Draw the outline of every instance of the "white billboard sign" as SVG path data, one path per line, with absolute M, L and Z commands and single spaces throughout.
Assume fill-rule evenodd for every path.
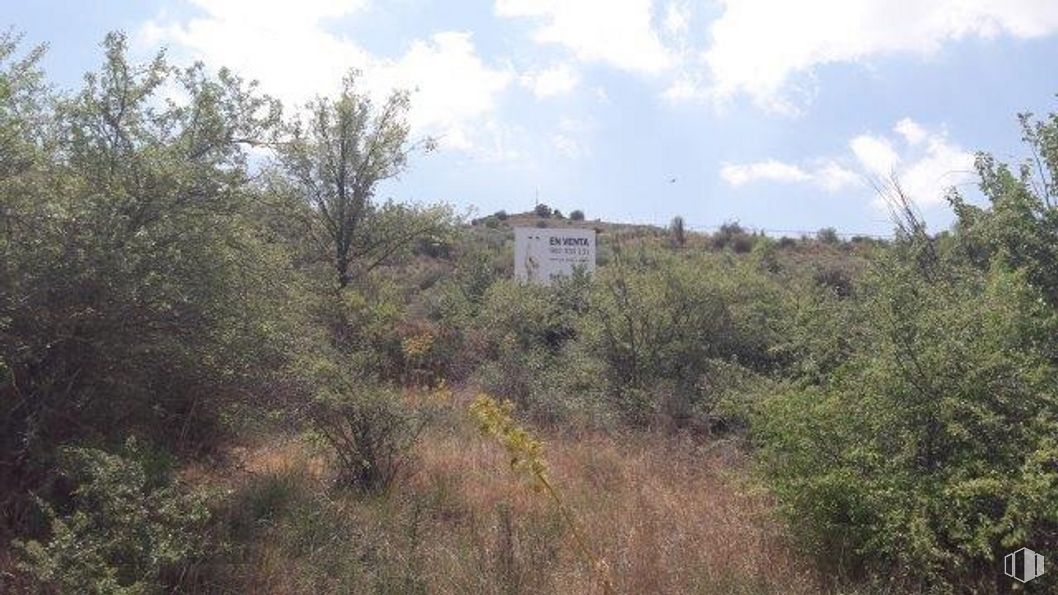
M 569 228 L 515 228 L 515 278 L 537 284 L 549 285 L 554 277 L 571 275 L 575 268 L 581 267 L 588 272 L 594 272 L 596 261 L 596 233 L 594 229 Z

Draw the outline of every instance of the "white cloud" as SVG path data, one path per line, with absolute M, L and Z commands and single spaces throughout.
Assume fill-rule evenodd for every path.
M 863 177 L 858 173 L 834 161 L 827 161 L 826 163 L 815 170 L 813 174 L 813 181 L 826 191 L 830 193 L 835 193 L 860 184 L 863 182 Z
M 559 123 L 559 131 L 552 135 L 552 144 L 559 153 L 568 158 L 575 159 L 589 156 L 591 152 L 585 138 L 596 126 L 592 121 L 563 117 Z
M 906 116 L 895 124 L 894 130 L 902 136 L 910 145 L 916 145 L 927 137 L 927 133 L 923 127 Z
M 753 181 L 764 180 L 782 182 L 801 182 L 810 180 L 812 176 L 797 166 L 772 159 L 766 161 L 743 164 L 734 164 L 726 163 L 721 167 L 720 175 L 728 184 L 737 187 Z
M 488 68 L 476 53 L 469 33 L 455 32 L 444 32 L 433 35 L 429 41 L 415 41 L 404 55 L 396 60 L 379 62 L 367 73 L 370 83 L 381 92 L 395 88 L 413 89 L 412 103 L 413 108 L 408 121 L 414 129 L 443 134 L 442 146 L 465 149 L 473 144 L 468 138 L 481 117 L 491 114 L 495 107 L 497 95 L 506 88 L 513 76 L 509 71 Z
M 289 102 L 305 102 L 314 93 L 332 93 L 338 89 L 343 75 L 352 67 L 362 68 L 370 62 L 370 56 L 355 43 L 326 32 L 321 25 L 322 20 L 356 13 L 364 4 L 359 1 L 334 1 L 312 0 L 296 3 L 254 2 L 250 0 L 191 0 L 203 13 L 184 22 L 150 21 L 139 30 L 138 40 L 145 45 L 167 44 L 177 51 L 215 66 L 229 66 L 247 78 L 260 80 L 269 92 Z
M 744 93 L 764 107 L 785 111 L 796 111 L 803 101 L 790 94 L 811 93 L 810 75 L 817 66 L 832 63 L 859 63 L 880 56 L 902 53 L 925 55 L 934 53 L 947 42 L 970 37 L 991 38 L 1002 34 L 1025 39 L 1058 32 L 1058 9 L 1051 0 L 721 0 L 722 14 L 710 26 L 709 45 L 702 57 L 710 82 L 696 95 L 707 95 L 722 102 Z
M 660 73 L 673 66 L 673 57 L 660 40 L 653 26 L 652 0 L 496 0 L 495 11 L 501 17 L 527 17 L 541 20 L 542 24 L 533 31 L 533 41 L 544 44 L 557 44 L 567 47 L 580 61 L 605 63 L 623 70 L 644 73 Z
M 767 181 L 785 183 L 810 183 L 830 193 L 859 187 L 866 191 L 873 191 L 870 184 L 864 183 L 871 179 L 886 180 L 894 174 L 908 196 L 923 207 L 931 207 L 943 204 L 946 189 L 963 184 L 973 179 L 974 155 L 950 140 L 943 131 L 931 131 L 909 118 L 903 118 L 894 129 L 901 138 L 895 140 L 882 136 L 863 134 L 855 137 L 848 142 L 849 153 L 838 158 L 814 159 L 812 167 L 772 160 L 741 164 L 724 164 L 720 170 L 720 177 L 735 188 L 755 181 Z M 875 199 L 876 206 L 883 204 L 881 200 Z
M 908 196 L 925 206 L 943 205 L 945 194 L 948 188 L 969 182 L 974 179 L 974 154 L 966 151 L 950 141 L 943 135 L 928 135 L 926 151 L 917 159 L 907 164 L 899 173 L 899 178 Z
M 900 159 L 888 140 L 882 137 L 863 134 L 852 139 L 848 145 L 859 162 L 870 174 L 881 177 L 887 177 L 894 172 Z
M 247 78 L 259 80 L 264 90 L 297 107 L 317 94 L 332 95 L 339 90 L 342 77 L 353 67 L 362 71 L 364 84 L 379 98 L 394 88 L 415 89 L 409 120 L 415 134 L 442 135 L 442 147 L 468 150 L 476 145 L 493 143 L 488 127 L 479 124 L 491 118 L 499 96 L 514 78 L 509 69 L 489 66 L 477 55 L 470 33 L 445 31 L 411 43 L 403 55 L 393 60 L 375 56 L 351 40 L 327 30 L 326 20 L 354 15 L 364 7 L 366 0 L 302 0 L 296 3 L 243 0 L 191 0 L 202 14 L 181 22 L 161 18 L 146 23 L 137 34 L 141 44 L 168 44 L 176 51 L 215 66 L 229 66 Z
M 579 74 L 566 64 L 559 64 L 553 67 L 526 72 L 520 78 L 521 85 L 532 91 L 537 98 L 545 98 L 564 94 L 573 90 L 578 84 L 580 79 Z
M 702 84 L 700 76 L 692 75 L 685 72 L 676 77 L 661 95 L 666 100 L 675 103 L 688 101 L 705 99 L 709 97 L 708 89 Z
M 737 187 L 753 182 L 764 181 L 787 183 L 811 183 L 830 193 L 836 192 L 858 183 L 863 179 L 860 175 L 832 160 L 807 169 L 797 165 L 770 159 L 765 161 L 742 164 L 725 164 L 721 167 L 720 175 L 730 186 Z
M 691 11 L 689 6 L 683 3 L 677 2 L 670 2 L 666 8 L 664 23 L 665 29 L 670 35 L 677 36 L 681 36 L 686 34 L 688 30 L 691 16 Z
M 577 141 L 565 133 L 557 133 L 552 136 L 552 142 L 555 148 L 559 153 L 568 158 L 575 159 L 584 156 L 586 153 L 585 147 Z

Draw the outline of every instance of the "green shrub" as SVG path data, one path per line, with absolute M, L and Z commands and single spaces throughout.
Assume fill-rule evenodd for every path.
M 226 70 L 211 76 L 202 66 L 176 71 L 159 58 L 143 66 L 128 63 L 123 36 L 107 36 L 105 64 L 74 94 L 37 98 L 53 123 L 37 129 L 49 151 L 34 156 L 33 167 L 0 179 L 0 250 L 0 356 L 16 380 L 0 385 L 0 528 L 19 528 L 27 494 L 50 479 L 57 445 L 82 443 L 116 444 L 134 428 L 183 453 L 208 448 L 223 432 L 223 413 L 249 394 L 271 394 L 293 344 L 301 310 L 293 298 L 297 284 L 285 248 L 272 242 L 257 215 L 257 200 L 246 191 L 246 154 L 237 139 L 263 139 L 275 119 L 277 106 Z M 161 99 L 161 89 L 178 89 L 186 105 L 178 106 Z M 0 120 L 19 113 L 0 108 Z
M 669 230 L 673 244 L 678 247 L 683 247 L 686 243 L 686 232 L 684 220 L 682 216 L 675 216 L 670 223 Z
M 946 592 L 991 583 L 998 561 L 1006 551 L 1028 544 L 1047 549 L 1058 534 L 1058 508 L 1044 503 L 1058 502 L 1058 448 L 1058 366 L 1047 354 L 1047 344 L 1033 337 L 1044 328 L 1055 329 L 1058 320 L 1026 282 L 1025 275 L 994 269 L 984 276 L 963 270 L 955 281 L 927 281 L 911 266 L 889 262 L 869 282 L 865 336 L 856 339 L 851 355 L 815 386 L 791 386 L 764 399 L 753 426 L 772 488 L 784 505 L 797 532 L 812 549 L 827 558 L 840 554 L 849 568 L 898 573 L 906 582 Z
M 394 390 L 378 386 L 358 386 L 343 384 L 340 389 L 323 392 L 316 397 L 308 409 L 311 427 L 332 456 L 337 470 L 336 484 L 366 492 L 377 492 L 386 490 L 408 462 L 413 448 L 426 424 L 426 419 L 422 413 L 411 409 Z
M 548 287 L 521 284 L 508 280 L 498 281 L 489 288 L 479 316 L 474 322 L 475 331 L 482 341 L 483 362 L 477 377 L 486 390 L 515 402 L 538 421 L 548 423 L 562 421 L 569 423 L 608 424 L 611 416 L 603 398 L 607 384 L 605 378 L 606 368 L 588 343 L 579 335 L 587 318 L 593 289 L 590 276 L 579 274 Z
M 606 365 L 605 381 L 610 395 L 632 420 L 644 421 L 655 411 L 657 403 L 648 394 L 653 390 L 690 394 L 695 392 L 702 368 L 709 359 L 727 354 L 735 336 L 734 323 L 729 309 L 713 277 L 697 263 L 669 256 L 659 252 L 622 255 L 621 262 L 600 272 L 591 298 L 591 318 L 585 322 L 583 331 L 596 354 Z
M 59 510 L 42 500 L 40 504 L 50 524 L 50 535 L 46 541 L 16 542 L 23 556 L 22 568 L 43 585 L 66 592 L 129 593 L 163 592 L 162 586 L 164 577 L 174 578 L 178 569 L 202 554 L 202 530 L 209 516 L 203 497 L 184 494 L 163 480 L 150 477 L 141 452 L 131 440 L 127 447 L 130 455 L 124 456 L 90 448 L 65 448 L 60 453 L 64 477 L 75 485 L 70 506 Z
M 827 244 L 835 245 L 840 243 L 840 239 L 835 229 L 830 227 L 820 229 L 816 233 L 816 237 L 817 241 Z

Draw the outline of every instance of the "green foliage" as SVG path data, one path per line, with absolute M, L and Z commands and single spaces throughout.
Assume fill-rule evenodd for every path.
M 714 248 L 719 249 L 729 248 L 735 252 L 740 254 L 750 252 L 755 244 L 754 238 L 749 234 L 736 222 L 722 224 L 717 232 L 713 235 L 712 242 Z
M 37 67 L 44 50 L 43 46 L 36 47 L 23 56 L 16 58 L 20 38 L 8 31 L 0 33 L 0 184 L 4 184 L 17 174 L 23 173 L 34 165 L 41 144 L 48 113 L 48 107 L 42 87 L 42 74 Z
M 395 252 L 406 248 L 421 236 L 441 232 L 450 214 L 443 206 L 422 210 L 392 203 L 376 204 L 374 197 L 378 182 L 398 176 L 406 168 L 409 155 L 421 147 L 431 151 L 435 144 L 430 138 L 416 143 L 409 140 L 409 127 L 406 118 L 410 105 L 410 95 L 403 91 L 394 91 L 377 110 L 367 94 L 360 91 L 355 71 L 345 78 L 341 92 L 336 99 L 320 98 L 308 105 L 308 117 L 294 120 L 289 126 L 289 137 L 278 146 L 282 175 L 277 181 L 292 200 L 308 206 L 304 229 L 330 258 L 340 289 L 389 260 Z
M 835 295 L 817 294 L 802 313 L 805 342 L 796 349 L 800 380 L 761 399 L 752 426 L 770 486 L 780 498 L 799 537 L 822 557 L 835 558 L 844 569 L 897 575 L 906 586 L 939 592 L 987 592 L 994 588 L 995 569 L 1004 554 L 1025 544 L 1044 549 L 1053 548 L 1058 530 L 1058 449 L 1058 312 L 1052 299 L 1055 217 L 1046 195 L 1036 195 L 1027 171 L 1020 180 L 985 156 L 978 165 L 991 209 L 974 208 L 951 196 L 960 220 L 953 233 L 936 240 L 925 235 L 909 209 L 900 240 L 887 253 L 875 256 L 873 269 L 855 293 L 863 298 L 853 305 Z M 1032 130 L 1044 138 L 1050 124 Z M 1053 155 L 1054 147 L 1039 146 L 1044 156 Z
M 39 99 L 53 119 L 27 140 L 40 148 L 29 166 L 0 181 L 0 261 L 0 356 L 10 371 L 0 393 L 0 492 L 5 524 L 17 525 L 23 521 L 24 494 L 48 478 L 55 446 L 90 439 L 117 444 L 136 427 L 177 449 L 205 448 L 219 433 L 220 412 L 228 405 L 277 381 L 299 318 L 293 293 L 297 286 L 283 247 L 270 242 L 255 216 L 247 187 L 245 145 L 268 136 L 279 106 L 226 70 L 212 77 L 200 66 L 178 71 L 159 58 L 141 66 L 127 62 L 124 37 L 112 33 L 105 41 L 106 58 L 100 70 L 87 76 L 80 93 Z M 19 82 L 14 108 L 9 102 L 4 115 L 32 125 L 21 103 L 32 84 Z M 163 88 L 180 89 L 181 102 L 161 100 Z M 28 73 L 7 80 L 27 80 Z
M 410 154 L 434 143 L 409 139 L 409 94 L 398 91 L 376 106 L 349 76 L 337 98 L 317 100 L 284 125 L 278 104 L 229 71 L 171 67 L 161 56 L 145 64 L 130 64 L 121 34 L 106 37 L 104 65 L 72 93 L 54 93 L 37 70 L 42 48 L 20 53 L 16 35 L 0 37 L 0 535 L 22 534 L 23 569 L 47 590 L 143 593 L 186 584 L 171 575 L 200 557 L 205 508 L 167 481 L 161 458 L 185 461 L 232 436 L 233 425 L 276 422 L 317 437 L 336 466 L 338 483 L 362 492 L 389 493 L 428 418 L 397 387 L 434 387 L 472 378 L 539 421 L 608 427 L 615 421 L 749 434 L 768 484 L 801 542 L 851 576 L 897 576 L 899 587 L 940 592 L 989 590 L 999 556 L 1023 544 L 1045 551 L 1058 547 L 1058 211 L 1058 116 L 1020 122 L 1032 159 L 1014 168 L 981 154 L 977 163 L 987 208 L 949 196 L 958 218 L 953 230 L 931 237 L 896 183 L 887 189 L 899 227 L 895 243 L 858 238 L 844 244 L 830 227 L 809 238 L 772 240 L 728 222 L 698 251 L 679 216 L 667 228 L 600 224 L 599 270 L 546 288 L 513 283 L 506 211 L 458 228 L 450 207 L 405 205 L 376 198 L 378 185 L 405 172 Z M 253 484 L 220 509 L 246 504 L 245 512 L 227 511 L 220 558 L 276 530 L 300 564 L 305 590 L 333 590 L 338 583 L 421 592 L 429 587 L 413 569 L 391 561 L 394 546 L 414 562 L 420 516 L 417 500 L 397 523 L 409 533 L 389 545 L 343 515 L 346 503 L 387 500 L 308 492 L 293 475 Z M 480 398 L 472 411 L 517 462 L 547 488 L 537 442 L 512 420 L 510 407 Z M 131 435 L 150 435 L 164 456 L 151 459 L 131 445 L 123 456 L 76 446 L 115 447 Z M 563 215 L 540 203 L 532 211 L 540 228 Z M 250 161 L 251 145 L 274 149 L 275 162 Z M 51 530 L 33 533 L 36 502 Z M 337 538 L 357 545 L 352 552 L 334 553 Z
M 50 535 L 47 541 L 17 542 L 24 560 L 22 567 L 43 586 L 57 588 L 63 592 L 110 593 L 144 593 L 163 592 L 162 580 L 203 553 L 201 530 L 209 516 L 203 497 L 181 493 L 178 488 L 150 476 L 135 442 L 130 440 L 125 456 L 88 448 L 67 448 L 60 454 L 64 477 L 75 484 L 70 510 L 60 512 L 47 503 L 39 503 L 50 523 Z
M 583 291 L 584 279 L 577 285 L 564 286 L 562 291 L 506 280 L 497 282 L 489 287 L 475 323 L 485 342 L 485 356 L 488 360 L 481 372 L 482 379 L 488 388 L 513 400 L 534 413 L 543 413 L 553 405 L 543 401 L 550 393 L 550 381 L 556 380 L 555 375 L 563 367 L 562 358 L 563 349 L 575 336 L 575 321 L 577 313 L 583 306 L 578 304 L 577 292 Z
M 1018 276 L 1000 272 L 991 274 L 985 285 L 937 286 L 897 271 L 877 279 L 869 309 L 871 318 L 867 334 L 846 362 L 838 366 L 822 385 L 787 389 L 763 401 L 755 429 L 773 485 L 807 540 L 819 553 L 848 552 L 851 561 L 869 563 L 877 569 L 902 568 L 907 577 L 938 586 L 980 575 L 1007 549 L 1022 543 L 1047 544 L 1058 519 L 1043 502 L 1058 502 L 1058 474 L 1039 463 L 1052 457 L 1058 396 L 1055 365 L 1023 335 L 1033 316 L 1041 314 L 1038 302 Z
M 669 229 L 674 245 L 682 248 L 686 243 L 686 233 L 684 220 L 682 216 L 675 216 L 670 224 Z
M 590 322 L 583 331 L 594 351 L 605 364 L 609 393 L 631 419 L 644 421 L 664 404 L 656 397 L 668 393 L 670 415 L 686 419 L 692 407 L 707 412 L 711 407 L 708 371 L 714 359 L 726 359 L 763 369 L 771 365 L 769 329 L 776 323 L 778 295 L 773 283 L 747 267 L 732 277 L 720 261 L 704 258 L 679 258 L 656 251 L 622 255 L 621 262 L 599 273 L 596 287 L 592 294 Z
M 822 228 L 816 232 L 816 238 L 820 243 L 835 245 L 840 243 L 840 239 L 835 229 L 831 227 Z
M 376 386 L 357 386 L 332 380 L 339 388 L 321 391 L 309 406 L 309 416 L 313 429 L 333 456 L 338 472 L 336 482 L 341 486 L 354 488 L 364 492 L 378 492 L 388 488 L 409 459 L 410 451 L 425 426 L 426 420 L 422 413 L 409 408 L 395 391 Z

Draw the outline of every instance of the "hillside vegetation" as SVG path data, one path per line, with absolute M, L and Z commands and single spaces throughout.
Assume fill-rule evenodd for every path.
M 435 147 L 410 135 L 404 92 L 373 104 L 350 76 L 338 96 L 286 109 L 233 72 L 129 62 L 122 35 L 105 40 L 102 66 L 75 91 L 54 90 L 37 67 L 41 53 L 0 36 L 0 592 L 193 593 L 996 593 L 1011 589 L 1002 572 L 1002 555 L 1023 546 L 1058 553 L 1058 210 L 1052 184 L 1058 174 L 1058 116 L 1021 118 L 1030 163 L 1007 166 L 982 153 L 977 162 L 984 205 L 948 195 L 958 220 L 948 232 L 928 231 L 895 181 L 883 186 L 896 228 L 893 240 L 843 239 L 829 228 L 804 238 L 769 238 L 729 222 L 712 235 L 688 230 L 678 217 L 669 228 L 612 224 L 547 208 L 464 221 L 450 207 L 381 202 L 374 191 Z M 546 288 L 512 280 L 514 225 L 596 228 L 599 269 Z

